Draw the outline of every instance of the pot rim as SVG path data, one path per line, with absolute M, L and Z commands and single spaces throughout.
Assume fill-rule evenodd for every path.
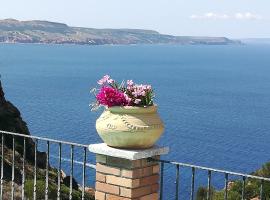
M 136 114 L 137 113 L 153 113 L 157 112 L 157 105 L 155 104 L 151 106 L 140 106 L 142 107 L 136 106 L 115 106 L 104 109 L 107 110 L 113 113 L 132 113 Z

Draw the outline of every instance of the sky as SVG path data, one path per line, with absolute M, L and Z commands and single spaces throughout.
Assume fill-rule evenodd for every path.
M 11 18 L 22 20 L 45 20 L 65 23 L 71 26 L 76 26 L 96 28 L 125 28 L 148 29 L 159 31 L 161 33 L 166 34 L 186 36 L 224 36 L 232 38 L 270 38 L 270 0 L 0 0 L 0 19 Z

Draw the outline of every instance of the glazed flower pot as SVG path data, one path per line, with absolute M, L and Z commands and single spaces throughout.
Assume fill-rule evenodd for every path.
M 117 106 L 106 108 L 96 122 L 96 128 L 99 135 L 105 143 L 109 146 L 119 148 L 134 149 L 138 149 L 149 148 L 153 146 L 160 137 L 164 131 L 164 126 L 157 112 L 157 106 L 156 105 L 152 106 L 144 107 L 122 106 Z

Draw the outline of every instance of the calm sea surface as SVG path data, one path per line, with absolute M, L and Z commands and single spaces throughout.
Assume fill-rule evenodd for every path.
M 166 126 L 166 131 L 158 143 L 170 147 L 172 152 L 164 158 L 172 160 L 223 169 L 249 173 L 255 170 L 270 159 L 270 45 L 216 46 L 167 46 L 163 45 L 147 46 L 99 46 L 49 45 L 14 45 L 0 44 L 0 71 L 7 98 L 19 108 L 33 135 L 41 136 L 87 144 L 101 142 L 95 130 L 95 121 L 101 111 L 91 113 L 88 105 L 93 99 L 90 93 L 90 88 L 96 85 L 96 81 L 106 73 L 120 81 L 124 79 L 132 79 L 136 82 L 153 84 L 156 94 L 156 102 L 159 106 L 159 112 Z M 166 191 L 174 192 L 173 181 L 175 172 L 173 167 L 166 167 Z M 199 178 L 200 185 L 208 180 L 204 173 Z M 182 180 L 190 181 L 188 174 L 182 174 Z M 63 148 L 64 153 L 68 158 L 69 152 L 68 148 Z M 183 193 L 188 191 L 189 181 L 183 189 Z M 77 159 L 81 159 L 82 153 L 77 152 Z M 94 161 L 93 155 L 89 155 L 89 161 Z M 57 156 L 57 150 L 51 154 Z M 68 162 L 64 167 L 68 171 Z

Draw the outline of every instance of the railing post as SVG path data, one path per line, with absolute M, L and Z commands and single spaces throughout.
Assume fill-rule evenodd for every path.
M 132 200 L 139 199 L 144 199 L 159 200 L 159 175 L 160 171 L 159 162 L 148 159 L 150 158 L 159 159 L 160 155 L 167 154 L 169 150 L 167 147 L 158 147 L 156 146 L 152 148 L 143 150 L 128 150 L 112 148 L 103 143 L 101 144 L 97 144 L 89 145 L 89 150 L 96 154 L 96 188 L 95 199 L 98 200 L 121 199 L 128 199 Z

